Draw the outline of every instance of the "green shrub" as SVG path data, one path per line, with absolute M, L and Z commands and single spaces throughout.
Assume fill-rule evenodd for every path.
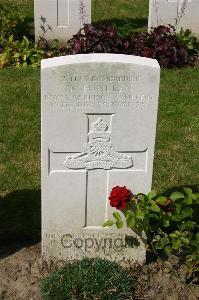
M 89 300 L 96 299 L 100 300 L 125 299 L 132 299 L 133 291 L 133 278 L 117 264 L 103 259 L 91 259 L 85 258 L 81 261 L 75 261 L 52 273 L 46 278 L 41 281 L 41 292 L 44 299 L 77 300 Z
M 142 239 L 146 246 L 157 254 L 163 255 L 178 254 L 185 256 L 191 271 L 199 271 L 199 223 L 198 219 L 199 211 L 199 193 L 195 193 L 189 188 L 185 187 L 180 191 L 175 191 L 168 196 L 162 195 L 158 195 L 153 191 L 146 195 L 144 194 L 133 195 L 126 187 L 120 187 L 118 186 L 113 188 L 109 197 L 110 205 L 120 210 L 123 213 L 124 219 L 118 211 L 113 213 L 114 220 L 109 220 L 104 223 L 104 226 L 111 226 L 115 224 L 118 228 L 122 228 L 124 223 L 126 223 L 127 227 L 132 228 Z
M 194 55 L 199 53 L 199 43 L 196 37 L 193 36 L 191 31 L 187 29 L 185 30 L 184 31 L 182 27 L 181 30 L 179 33 L 176 33 L 177 39 L 179 43 L 179 44 L 188 46 L 187 47 L 187 51 L 189 55 Z
M 15 5 L 5 5 L 0 4 L 0 41 L 1 43 L 4 39 L 8 39 L 11 35 L 13 35 L 15 39 L 17 36 L 17 26 L 21 23 L 22 23 L 24 19 L 20 12 L 19 11 L 18 7 Z
M 17 66 L 17 67 L 21 66 L 26 67 L 30 65 L 33 67 L 38 67 L 40 64 L 41 59 L 44 58 L 45 54 L 44 50 L 40 49 L 35 46 L 33 42 L 29 41 L 25 36 L 23 37 L 22 41 L 14 40 L 12 35 L 9 38 L 3 46 L 3 50 L 0 54 L 0 68 L 2 68 L 6 66 Z
M 0 5 L 0 68 L 12 66 L 21 66 L 26 67 L 30 65 L 33 67 L 39 67 L 41 59 L 45 57 L 45 53 L 44 50 L 40 49 L 35 46 L 34 41 L 29 40 L 26 36 L 21 37 L 21 33 L 18 32 L 19 27 L 24 20 L 24 18 L 19 11 L 17 6 L 13 5 Z

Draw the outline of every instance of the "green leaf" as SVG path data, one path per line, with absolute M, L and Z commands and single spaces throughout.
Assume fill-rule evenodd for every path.
M 163 234 L 163 232 L 161 228 L 157 228 L 157 232 L 159 235 Z
M 32 57 L 34 56 L 30 57 L 30 61 L 32 65 L 34 62 L 34 57 Z
M 154 212 L 160 212 L 160 208 L 159 207 L 156 203 L 156 202 L 152 200 L 151 202 L 151 206 L 148 208 Z
M 27 44 L 25 45 L 29 45 L 30 42 L 29 41 L 27 37 L 25 36 L 23 36 L 23 41 Z
M 172 238 L 178 238 L 180 236 L 180 232 L 178 231 L 176 231 L 168 235 Z
M 187 196 L 186 198 L 185 196 L 185 203 L 188 204 L 192 204 L 192 189 L 184 187 L 183 190 Z
M 156 204 L 157 203 L 163 206 L 168 206 L 166 205 L 170 204 L 170 199 L 166 198 L 168 197 L 163 196 L 159 196 L 156 200 Z
M 176 214 L 180 214 L 181 212 L 182 207 L 182 203 L 178 203 L 178 205 L 177 203 L 175 207 L 176 211 Z
M 195 202 L 197 203 L 195 204 L 199 204 L 199 193 L 194 193 L 193 195 L 192 193 L 192 198 L 194 201 Z
M 182 214 L 182 218 L 184 219 L 190 217 L 192 217 L 193 211 L 194 210 L 190 207 L 185 207 L 184 209 L 183 207 Z
M 195 235 L 196 242 L 197 240 L 199 243 L 199 233 L 198 231 Z
M 121 229 L 123 226 L 123 221 L 116 221 L 116 225 L 118 229 Z
M 147 198 L 149 197 L 145 195 L 140 193 L 140 194 L 137 195 L 140 202 L 145 202 L 145 198 L 149 199 Z
M 17 52 L 16 52 L 13 57 L 16 58 L 17 58 L 21 55 Z
M 8 40 L 10 42 L 14 41 L 13 40 L 13 35 L 11 35 Z
M 136 218 L 139 220 L 143 220 L 144 218 L 144 214 L 141 210 L 139 206 L 140 205 L 137 205 L 136 214 Z
M 158 241 L 162 238 L 161 237 L 160 235 L 156 235 L 153 240 L 154 241 Z
M 7 53 L 5 52 L 1 53 L 0 54 L 0 61 L 2 61 L 6 59 L 7 57 Z
M 197 225 L 196 222 L 194 222 L 190 220 L 186 221 L 185 223 L 185 221 L 178 226 L 180 226 L 180 230 L 184 231 L 186 229 L 192 229 Z
M 137 211 L 139 212 L 136 212 L 136 217 L 137 219 L 142 221 L 143 219 L 144 221 L 144 215 L 141 211 Z
M 121 221 L 121 217 L 119 213 L 117 212 L 113 212 L 113 216 L 117 221 Z
M 127 227 L 133 228 L 135 225 L 136 221 L 134 216 L 132 215 L 128 217 L 127 220 Z
M 103 227 L 111 226 L 115 224 L 115 222 L 111 220 L 107 220 L 107 221 L 103 223 Z
M 174 241 L 172 245 L 172 248 L 175 249 L 179 249 L 181 246 L 181 241 L 182 240 L 178 239 Z
M 159 250 L 163 249 L 163 247 L 161 243 L 160 242 L 156 242 L 154 245 L 155 249 Z
M 179 199 L 184 199 L 184 194 L 181 192 L 174 192 L 170 195 L 170 199 L 174 201 L 178 200 Z
M 127 210 L 126 213 L 126 218 L 130 217 L 131 216 L 135 216 L 135 213 L 133 211 L 129 210 Z
M 184 244 L 188 245 L 190 243 L 189 238 L 185 237 L 182 237 L 181 240 Z
M 160 239 L 160 241 L 162 248 L 165 247 L 168 242 L 168 238 L 166 237 L 164 237 Z
M 152 190 L 152 191 L 148 193 L 149 200 L 153 199 L 157 194 L 156 191 Z
M 172 249 L 168 244 L 163 250 L 165 254 L 169 256 L 170 254 L 171 256 L 172 250 Z
M 165 227 L 169 227 L 170 223 L 169 220 L 164 220 L 163 223 L 164 228 Z
M 188 205 L 191 205 L 192 203 L 192 197 L 185 196 L 184 203 Z
M 184 193 L 185 192 L 187 196 L 192 198 L 192 189 L 184 187 L 183 188 Z

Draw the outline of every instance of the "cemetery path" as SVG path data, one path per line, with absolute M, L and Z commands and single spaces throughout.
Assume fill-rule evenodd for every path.
M 159 300 L 195 300 L 199 299 L 199 288 L 196 284 L 196 278 L 187 284 L 186 281 L 186 269 L 184 265 L 178 266 L 178 258 L 173 256 L 167 261 L 158 260 L 141 267 L 141 266 L 127 266 L 127 268 L 135 279 L 136 284 L 135 289 L 136 297 L 132 298 L 132 300 L 136 299 Z M 39 290 L 39 280 L 46 275 L 52 266 L 46 264 L 42 266 L 40 257 L 41 253 L 40 247 L 40 243 L 39 243 L 32 246 L 26 247 L 4 258 L 0 259 L 0 299 L 16 299 L 25 300 L 29 299 L 36 300 L 40 300 L 41 298 Z

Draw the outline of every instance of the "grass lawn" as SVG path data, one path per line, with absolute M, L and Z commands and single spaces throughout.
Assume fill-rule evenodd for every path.
M 0 125 L 0 151 L 1 155 L 0 166 L 0 190 L 2 199 L 0 201 L 0 239 L 27 238 L 35 238 L 40 233 L 40 71 L 29 68 L 25 69 L 10 69 L 0 70 Z M 188 185 L 196 188 L 199 181 L 199 159 L 198 155 L 199 143 L 199 128 L 198 113 L 199 91 L 198 85 L 199 79 L 199 68 L 186 68 L 177 70 L 162 70 L 161 77 L 159 106 L 153 180 L 153 188 L 160 192 L 184 185 Z M 97 23 L 102 22 L 119 26 L 123 25 L 137 28 L 140 30 L 146 27 L 148 10 L 147 5 L 148 1 L 142 0 L 129 1 L 125 0 L 93 0 L 93 21 Z M 29 21 L 33 20 L 33 0 L 3 0 L 2 2 L 18 3 Z M 126 21 L 121 21 L 124 16 Z
M 122 32 L 126 32 L 134 30 L 139 31 L 146 30 L 148 22 L 148 0 L 92 0 L 92 22 L 94 23 L 112 25 L 116 26 L 120 28 Z

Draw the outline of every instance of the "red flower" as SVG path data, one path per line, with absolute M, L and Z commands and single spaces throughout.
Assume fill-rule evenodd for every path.
M 131 191 L 126 188 L 126 186 L 122 187 L 116 186 L 115 188 L 114 186 L 109 197 L 110 203 L 110 204 L 112 207 L 116 207 L 117 209 L 121 210 L 121 211 L 125 209 L 126 207 L 127 202 L 130 201 L 130 198 L 132 195 Z

